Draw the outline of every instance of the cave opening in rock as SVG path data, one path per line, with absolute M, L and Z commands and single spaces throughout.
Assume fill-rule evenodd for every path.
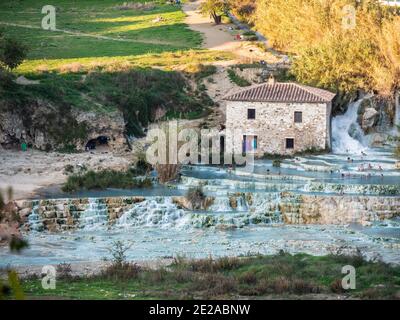
M 86 151 L 95 150 L 101 150 L 103 151 L 108 149 L 109 147 L 109 137 L 105 136 L 98 136 L 97 138 L 91 139 L 86 143 L 85 148 Z

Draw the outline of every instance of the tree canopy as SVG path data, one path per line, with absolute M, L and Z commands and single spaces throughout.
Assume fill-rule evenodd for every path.
M 298 81 L 330 89 L 348 92 L 358 90 L 375 91 L 381 94 L 393 96 L 395 92 L 400 90 L 400 16 L 395 8 L 384 6 L 377 0 L 319 0 L 229 0 L 235 4 L 231 6 L 241 8 L 246 1 L 252 8 L 248 21 L 254 23 L 257 30 L 266 36 L 272 46 L 287 53 L 293 57 L 293 66 L 291 71 L 296 77 Z
M 0 67 L 10 70 L 14 69 L 21 64 L 26 57 L 27 49 L 24 45 L 17 40 L 13 38 L 7 37 L 0 32 Z
M 200 9 L 203 15 L 210 15 L 213 19 L 216 24 L 220 24 L 222 20 L 222 16 L 229 10 L 229 4 L 227 0 L 207 0 L 201 4 Z

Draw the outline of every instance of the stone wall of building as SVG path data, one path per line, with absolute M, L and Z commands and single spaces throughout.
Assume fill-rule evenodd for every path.
M 299 103 L 282 103 L 248 102 L 228 101 L 226 109 L 226 146 L 227 150 L 234 150 L 241 153 L 243 135 L 256 135 L 258 138 L 258 146 L 256 154 L 261 157 L 264 153 L 273 154 L 291 154 L 313 148 L 324 150 L 330 148 L 330 120 L 331 104 Z M 294 111 L 302 111 L 302 123 L 294 123 Z M 252 120 L 247 119 L 247 109 L 256 109 L 256 118 Z M 286 138 L 294 138 L 294 149 L 286 149 Z

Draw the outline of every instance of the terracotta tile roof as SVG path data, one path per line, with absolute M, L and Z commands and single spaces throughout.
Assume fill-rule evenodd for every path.
M 234 101 L 243 101 L 266 102 L 285 102 L 324 103 L 329 102 L 334 98 L 336 94 L 321 89 L 293 83 L 264 83 L 262 84 L 253 86 L 230 95 L 225 96 L 223 100 Z

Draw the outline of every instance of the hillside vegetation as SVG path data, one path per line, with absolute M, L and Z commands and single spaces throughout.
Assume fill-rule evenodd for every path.
M 343 92 L 351 92 L 356 90 L 375 91 L 388 96 L 393 96 L 400 88 L 400 17 L 395 9 L 383 6 L 376 0 L 324 0 L 320 1 L 310 0 L 231 0 L 234 11 L 243 19 L 255 25 L 256 29 L 265 35 L 273 47 L 288 53 L 293 57 L 294 64 L 291 71 L 300 82 Z M 351 12 L 346 9 L 345 5 L 351 5 L 355 10 L 355 20 L 351 19 Z
M 31 48 L 29 56 L 30 59 L 56 59 L 106 57 L 119 57 L 180 50 L 199 47 L 201 43 L 201 38 L 200 34 L 193 32 L 183 23 L 184 15 L 179 7 L 166 4 L 162 1 L 148 2 L 147 6 L 126 8 L 122 5 L 124 1 L 108 0 L 88 0 L 78 1 L 56 0 L 50 3 L 56 7 L 56 27 L 59 31 L 51 32 L 41 29 L 41 21 L 44 16 L 41 12 L 42 7 L 48 3 L 44 1 L 29 0 L 19 1 L 6 1 L 0 2 L 0 21 L 7 30 L 7 34 L 16 36 Z M 146 1 L 136 0 L 128 3 L 141 3 Z M 3 23 L 12 23 L 20 26 L 10 26 Z M 65 30 L 82 34 L 64 33 Z M 95 36 L 109 37 L 107 39 L 100 39 Z M 158 21 L 159 16 L 163 18 Z
M 108 114 L 118 111 L 124 115 L 126 135 L 144 136 L 143 130 L 150 122 L 172 117 L 197 118 L 205 115 L 212 102 L 204 92 L 196 88 L 196 82 L 192 80 L 202 76 L 203 64 L 230 58 L 229 54 L 199 49 L 202 35 L 189 29 L 184 22 L 184 14 L 179 7 L 160 1 L 148 2 L 137 0 L 126 3 L 114 0 L 69 1 L 59 0 L 51 2 L 56 8 L 56 31 L 41 30 L 41 7 L 47 3 L 41 1 L 27 0 L 23 1 L 1 1 L 0 6 L 0 27 L 7 38 L 16 39 L 27 47 L 27 58 L 14 71 L 14 76 L 7 74 L 0 85 L 0 107 L 2 111 L 17 115 L 27 132 L 34 132 L 35 128 L 39 129 L 60 147 L 72 149 L 78 140 L 84 141 L 88 133 L 86 123 L 77 121 L 75 111 Z M 15 84 L 16 75 L 22 75 L 37 83 L 26 85 Z M 32 114 L 44 108 L 43 117 Z

